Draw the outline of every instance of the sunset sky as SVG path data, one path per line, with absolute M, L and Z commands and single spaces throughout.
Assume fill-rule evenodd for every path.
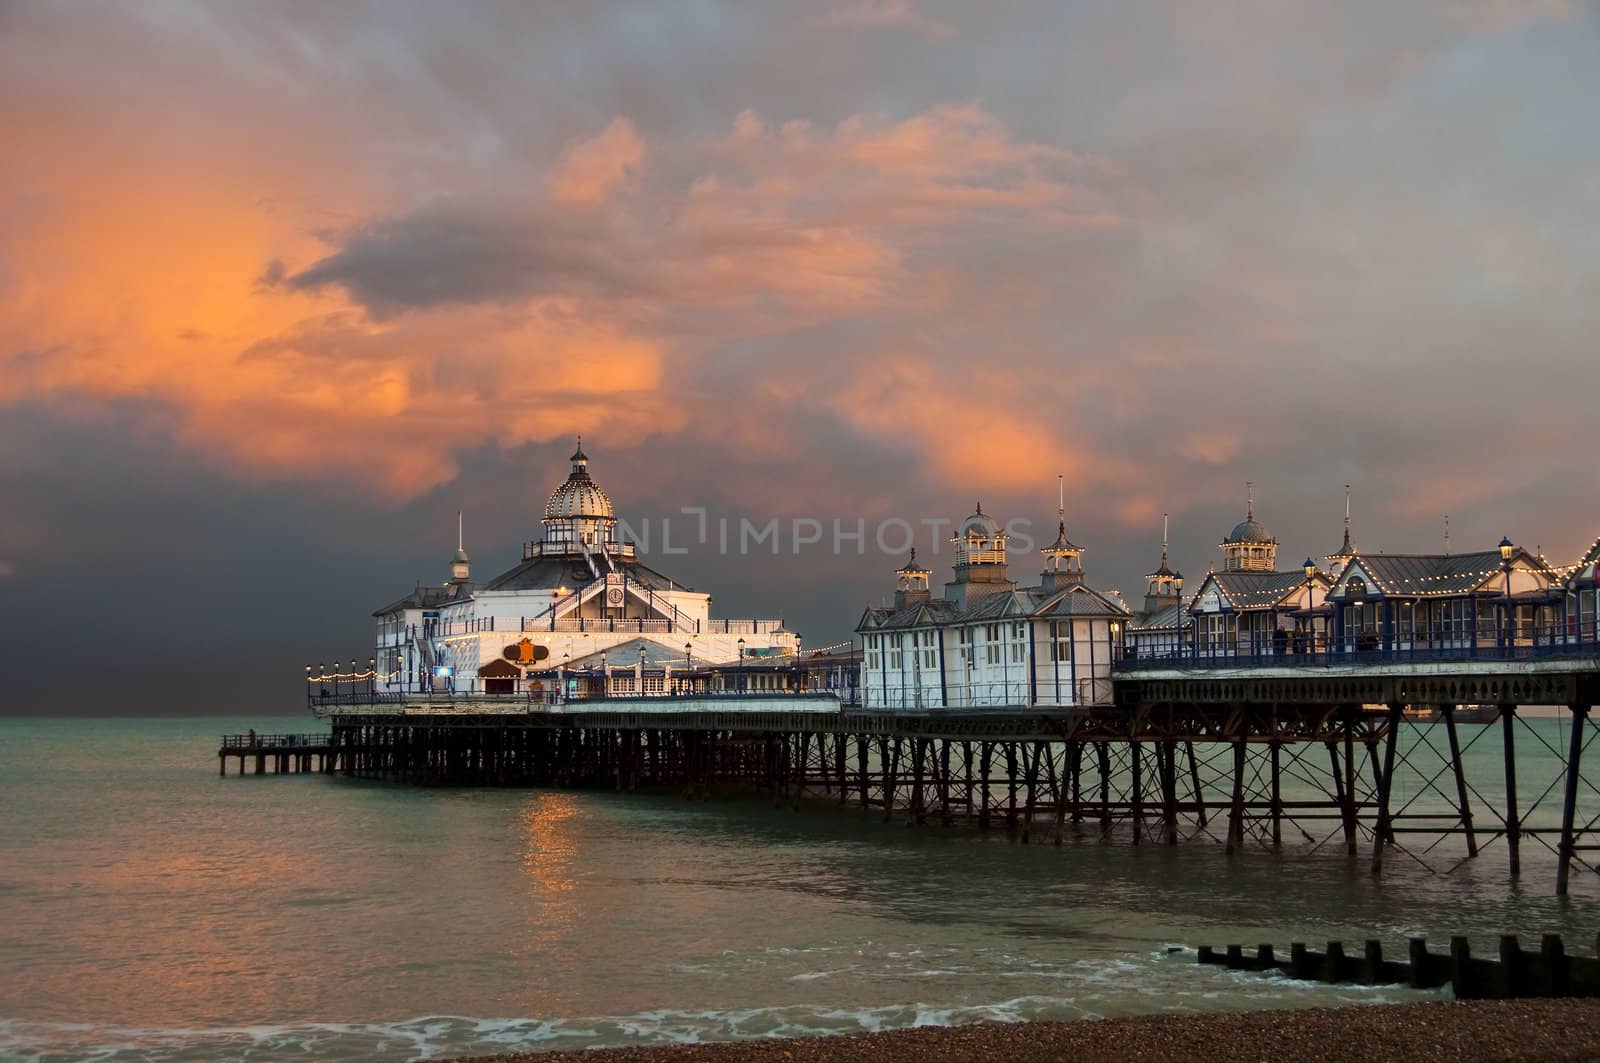
M 423 581 L 443 580 L 460 509 L 479 578 L 514 563 L 581 432 L 597 479 L 636 527 L 668 516 L 690 552 L 653 563 L 714 595 L 717 615 L 782 615 L 814 646 L 845 636 L 905 558 L 878 553 L 869 530 L 887 518 L 960 520 L 972 507 L 1054 528 L 1058 473 L 1092 584 L 1139 597 L 1170 511 L 1174 561 L 1197 585 L 1256 482 L 1256 516 L 1279 536 L 1283 568 L 1338 546 L 1347 483 L 1353 484 L 1357 546 L 1401 552 L 1440 550 L 1445 513 L 1456 550 L 1491 548 L 1502 535 L 1568 564 L 1600 533 L 1594 434 L 1600 382 L 1600 7 L 1577 0 L 1333 3 L 763 3 L 340 4 L 0 3 L 0 595 L 8 670 L 0 712 L 296 710 L 302 664 L 371 654 L 370 612 Z M 867 521 L 865 552 L 822 545 L 728 558 L 693 541 L 683 507 L 704 507 L 712 519 Z M 1013 574 L 1032 578 L 1038 556 L 1016 557 Z

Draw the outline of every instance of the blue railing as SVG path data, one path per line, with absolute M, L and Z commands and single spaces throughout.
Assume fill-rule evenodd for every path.
M 1332 639 L 1319 633 L 1290 632 L 1221 646 L 1196 642 L 1186 632 L 1181 641 L 1174 637 L 1155 642 L 1127 643 L 1118 652 L 1112 666 L 1118 672 L 1177 668 L 1324 667 L 1405 662 L 1506 661 L 1553 659 L 1600 655 L 1600 631 L 1520 625 L 1515 629 L 1478 635 L 1385 637 L 1377 632 L 1363 632 Z

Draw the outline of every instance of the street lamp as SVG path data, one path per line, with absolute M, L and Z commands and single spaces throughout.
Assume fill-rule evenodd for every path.
M 745 688 L 745 679 L 743 673 L 743 662 L 746 650 L 746 640 L 742 637 L 737 640 L 739 681 L 738 686 L 739 691 L 743 692 Z
M 1503 536 L 1498 546 L 1504 572 L 1505 614 L 1505 626 L 1504 643 L 1508 649 L 1513 646 L 1515 641 L 1514 610 L 1511 600 L 1511 558 L 1515 548 L 1508 537 Z
M 692 672 L 692 642 L 687 642 L 684 644 L 685 656 L 685 681 L 687 685 L 687 692 L 691 694 L 694 692 L 694 682 Z
M 1182 590 L 1184 579 L 1181 572 L 1174 572 L 1173 579 L 1174 587 L 1179 606 L 1179 612 L 1177 616 L 1177 654 L 1180 659 L 1183 654 L 1182 639 L 1183 627 Z
M 1311 557 L 1307 557 L 1302 566 L 1306 579 L 1306 616 L 1304 625 L 1305 639 L 1305 652 L 1314 652 L 1313 587 L 1313 580 L 1319 569 Z

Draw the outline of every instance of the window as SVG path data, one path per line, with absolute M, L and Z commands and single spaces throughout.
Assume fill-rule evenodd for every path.
M 1025 623 L 1013 623 L 1011 633 L 1010 659 L 1012 663 L 1021 664 L 1026 661 L 1026 644 L 1027 636 Z
M 894 637 L 890 643 L 889 652 L 889 669 L 899 670 L 903 668 L 903 657 L 902 650 L 904 638 L 903 634 Z
M 939 633 L 930 630 L 924 633 L 925 637 L 922 655 L 923 668 L 936 668 L 938 664 L 938 656 L 936 646 L 936 641 Z
M 661 694 L 665 692 L 664 681 L 664 676 L 658 675 L 647 675 L 643 677 L 643 692 L 646 694 Z
M 630 694 L 634 692 L 634 677 L 631 675 L 613 675 L 611 682 L 611 688 L 613 693 L 622 694 Z
M 974 664 L 976 659 L 974 645 L 975 632 L 972 627 L 961 628 L 959 634 L 959 655 L 962 665 L 969 669 Z
M 986 624 L 985 629 L 985 664 L 992 666 L 999 665 L 1001 661 L 1001 624 Z
M 1071 662 L 1071 645 L 1070 622 L 1054 621 L 1051 625 L 1051 661 L 1056 662 Z

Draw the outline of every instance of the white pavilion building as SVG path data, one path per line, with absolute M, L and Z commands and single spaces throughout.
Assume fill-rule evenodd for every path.
M 1041 550 L 1046 562 L 1037 586 L 1019 588 L 1007 573 L 1007 533 L 979 505 L 951 540 L 955 548 L 954 579 L 945 585 L 942 598 L 934 598 L 929 589 L 930 572 L 912 557 L 898 572 L 894 604 L 868 607 L 856 628 L 864 643 L 859 698 L 866 709 L 905 710 L 1088 705 L 1112 701 L 1111 666 L 1118 653 L 1128 612 L 1113 599 L 1087 586 L 1081 562 L 1082 550 L 1067 539 L 1063 518 L 1056 541 Z
M 619 539 L 613 503 L 591 476 L 580 441 L 569 476 L 548 496 L 539 539 L 525 544 L 520 563 L 481 584 L 471 580 L 471 561 L 461 542 L 451 561 L 449 581 L 437 586 L 418 586 L 410 594 L 376 611 L 378 691 L 439 691 L 537 694 L 562 681 L 564 673 L 589 677 L 586 687 L 621 693 L 650 693 L 655 688 L 671 689 L 674 674 L 699 666 L 795 654 L 798 639 L 777 619 L 712 619 L 709 594 L 680 584 L 640 561 L 633 543 Z

